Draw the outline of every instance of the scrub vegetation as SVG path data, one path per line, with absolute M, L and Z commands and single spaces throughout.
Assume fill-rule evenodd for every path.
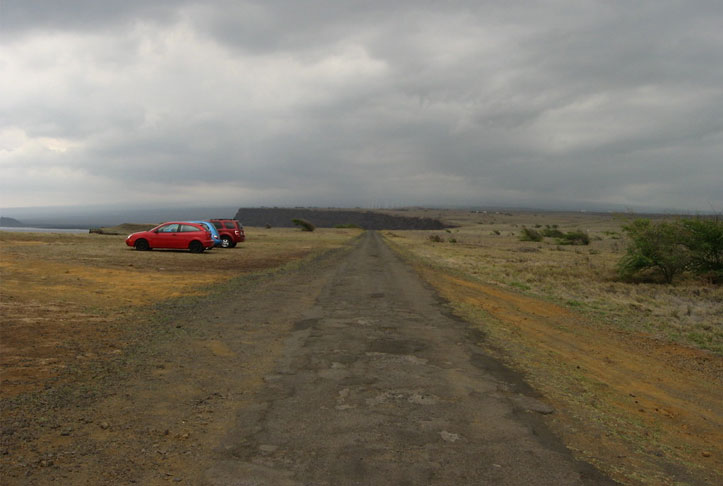
M 648 220 L 647 226 L 700 224 L 698 219 L 642 220 L 633 215 L 619 214 L 603 215 L 572 213 L 524 213 L 510 214 L 450 212 L 446 221 L 460 226 L 451 230 L 456 243 L 452 245 L 436 231 L 397 231 L 386 233 L 392 243 L 402 245 L 424 260 L 507 289 L 523 286 L 529 293 L 602 319 L 605 326 L 645 333 L 660 340 L 682 344 L 723 354 L 723 287 L 712 282 L 711 275 L 721 253 L 708 250 L 714 245 L 700 244 L 702 249 L 694 259 L 686 252 L 684 270 L 679 271 L 673 284 L 667 284 L 662 277 L 622 279 L 618 269 L 631 252 L 637 252 L 635 238 L 629 238 L 627 229 Z M 564 245 L 558 237 L 543 237 L 541 241 L 522 239 L 536 224 L 555 229 L 563 234 L 584 235 L 590 240 L 588 245 Z

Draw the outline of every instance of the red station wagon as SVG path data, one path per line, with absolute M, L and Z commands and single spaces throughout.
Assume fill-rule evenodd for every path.
M 166 222 L 148 231 L 134 233 L 128 236 L 126 240 L 126 244 L 139 250 L 149 250 L 155 248 L 180 249 L 187 249 L 194 253 L 200 253 L 207 249 L 214 248 L 214 241 L 211 232 L 203 225 L 199 223 L 183 222 Z
M 221 241 L 221 248 L 231 248 L 236 247 L 237 243 L 245 241 L 245 234 L 243 226 L 239 222 L 238 220 L 232 219 L 210 219 L 209 221 L 217 228 Z

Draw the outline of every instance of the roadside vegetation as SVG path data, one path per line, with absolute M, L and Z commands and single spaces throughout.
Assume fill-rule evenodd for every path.
M 715 484 L 723 479 L 723 450 L 720 433 L 723 422 L 723 286 L 714 283 L 720 254 L 715 243 L 721 225 L 704 219 L 651 218 L 643 221 L 631 215 L 558 214 L 457 212 L 446 220 L 460 225 L 445 236 L 437 231 L 397 231 L 384 233 L 391 245 L 417 268 L 420 274 L 449 301 L 456 314 L 478 325 L 486 337 L 481 345 L 516 369 L 520 370 L 556 409 L 549 421 L 573 451 L 625 484 Z M 664 243 L 675 250 L 672 284 L 659 267 L 636 264 L 634 273 L 621 273 L 621 268 L 634 254 L 637 262 L 654 262 L 656 253 L 651 251 Z M 669 240 L 655 237 L 659 233 L 676 235 Z
M 623 279 L 653 281 L 659 276 L 669 285 L 677 277 L 686 271 L 707 279 L 712 283 L 723 283 L 723 222 L 717 217 L 652 222 L 647 219 L 638 219 L 622 227 L 630 241 L 627 252 L 618 265 L 618 272 Z
M 400 238 L 390 238 L 391 243 L 400 243 L 425 260 L 505 288 L 522 290 L 585 313 L 599 317 L 606 326 L 645 333 L 659 339 L 704 349 L 723 355 L 723 288 L 719 285 L 723 250 L 723 223 L 714 219 L 650 220 L 624 215 L 566 215 L 542 213 L 538 215 L 488 215 L 454 221 L 461 225 L 443 238 L 444 233 L 429 231 L 394 231 Z M 658 238 L 659 233 L 668 234 L 671 227 L 677 228 L 673 237 Z M 673 283 L 668 282 L 664 272 L 672 273 Z M 450 235 L 456 242 L 449 246 Z

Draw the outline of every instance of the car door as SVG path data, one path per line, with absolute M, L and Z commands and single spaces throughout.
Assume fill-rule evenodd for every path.
M 155 232 L 154 242 L 152 243 L 152 247 L 161 248 L 179 248 L 178 227 L 178 223 L 171 223 L 160 226 Z
M 188 248 L 191 241 L 195 239 L 201 241 L 205 240 L 205 232 L 199 228 L 194 225 L 188 224 L 179 224 L 179 240 L 181 243 L 181 248 Z

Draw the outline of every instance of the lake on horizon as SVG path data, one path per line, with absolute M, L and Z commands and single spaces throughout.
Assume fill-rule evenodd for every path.
M 80 229 L 58 228 L 47 228 L 25 227 L 4 227 L 0 226 L 0 231 L 17 232 L 25 232 L 48 233 L 71 233 L 75 234 L 88 233 L 90 229 Z

